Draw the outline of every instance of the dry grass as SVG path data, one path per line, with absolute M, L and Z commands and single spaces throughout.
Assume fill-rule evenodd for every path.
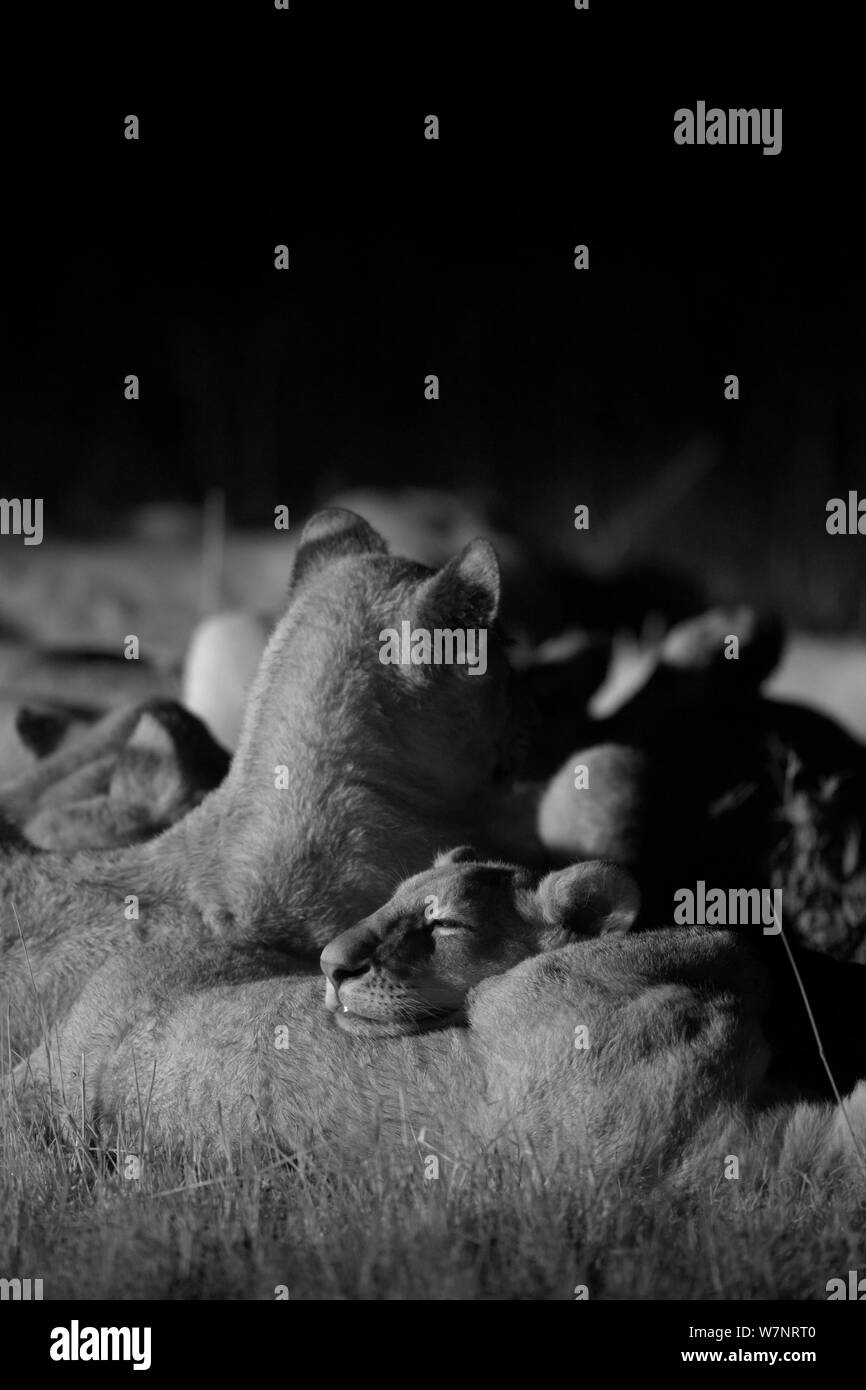
M 564 1161 L 540 1171 L 526 1155 L 493 1153 L 467 1167 L 443 1161 L 438 1180 L 427 1180 L 417 1150 L 367 1153 L 348 1166 L 334 1162 L 316 1139 L 290 1157 L 262 1152 L 234 1166 L 158 1150 L 144 1160 L 138 1180 L 123 1177 L 124 1161 L 82 1140 L 58 1141 L 13 1120 L 0 1145 L 0 1272 L 43 1279 L 47 1298 L 202 1299 L 272 1299 L 279 1284 L 295 1299 L 572 1299 L 576 1284 L 587 1284 L 591 1299 L 823 1299 L 827 1280 L 862 1266 L 866 1257 L 866 1193 L 852 1181 L 826 1191 L 805 1173 L 753 1190 L 731 1181 L 687 1198 L 630 1189 L 611 1177 L 577 1171 Z

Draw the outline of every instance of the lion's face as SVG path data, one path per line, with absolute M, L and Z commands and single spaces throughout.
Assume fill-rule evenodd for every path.
M 526 957 L 561 946 L 579 937 L 629 929 L 639 907 L 638 889 L 627 873 L 613 865 L 596 862 L 571 866 L 543 877 L 510 865 L 477 862 L 473 851 L 462 847 L 439 857 L 432 869 L 406 880 L 383 907 L 334 939 L 321 954 L 321 966 L 327 977 L 325 1002 L 341 1027 L 350 1032 L 386 1035 L 421 1031 L 461 1021 L 464 1002 L 470 990 L 484 978 L 507 971 Z

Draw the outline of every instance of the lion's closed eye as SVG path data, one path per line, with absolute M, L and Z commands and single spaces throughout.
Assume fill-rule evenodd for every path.
M 460 932 L 469 932 L 471 929 L 463 923 L 455 920 L 442 918 L 443 919 L 434 919 L 428 923 L 432 928 L 434 936 L 439 938 L 454 935 Z

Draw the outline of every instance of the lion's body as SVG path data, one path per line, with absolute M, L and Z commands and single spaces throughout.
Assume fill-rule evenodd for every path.
M 770 1053 L 763 1027 L 767 1001 L 767 975 L 733 934 L 671 928 L 654 934 L 596 938 L 535 956 L 478 984 L 467 998 L 467 1025 L 399 1036 L 346 1036 L 323 1005 L 322 981 L 281 956 L 257 950 L 246 954 L 213 945 L 194 951 L 146 946 L 107 965 L 71 1012 L 52 1060 L 55 1124 L 67 1106 L 76 1115 L 84 1090 L 89 1118 L 111 1144 L 120 1125 L 131 1144 L 146 1095 L 148 1140 L 194 1143 L 198 1152 L 273 1145 L 289 1151 L 322 1145 L 349 1158 L 385 1145 L 425 1145 L 468 1162 L 499 1145 L 516 1145 L 534 1160 L 645 1180 L 719 1181 L 730 1151 L 758 1158 L 756 1135 L 763 1134 L 775 1161 L 791 1157 L 791 1143 L 831 1146 L 839 1170 L 855 1156 L 831 1108 L 786 1105 L 768 1111 Z M 41 1049 L 29 1064 L 43 1091 L 49 1077 Z M 26 1068 L 15 1079 L 26 1095 Z
M 172 700 L 155 700 L 113 711 L 41 758 L 25 775 L 0 785 L 0 811 L 28 842 L 44 849 L 62 851 L 119 847 L 150 838 L 179 820 L 222 780 L 230 759 L 195 716 Z
M 131 943 L 103 966 L 78 999 L 49 1053 L 39 1047 L 17 1078 L 50 1085 L 74 1107 L 84 1093 L 89 1117 L 109 1126 L 132 1113 L 146 1077 L 150 1133 L 216 1143 L 272 1138 L 292 1148 L 312 1127 L 347 1141 L 406 1121 L 455 1135 L 460 1128 L 483 1144 L 501 1129 L 583 1152 L 591 1141 L 607 1161 L 609 1150 L 665 1133 L 652 1149 L 652 1162 L 665 1160 L 698 1128 L 708 1110 L 721 1103 L 753 1102 L 762 1093 L 771 1060 L 762 1029 L 768 996 L 766 972 L 741 941 L 727 933 L 670 930 L 625 936 L 638 908 L 637 892 L 627 875 L 607 865 L 578 865 L 541 878 L 510 866 L 480 862 L 462 848 L 399 887 L 390 903 L 328 944 L 322 959 L 328 985 L 280 951 L 184 939 Z M 444 993 L 465 1027 L 451 1027 L 439 1008 Z M 339 1026 L 346 1015 L 364 1025 L 360 1031 Z

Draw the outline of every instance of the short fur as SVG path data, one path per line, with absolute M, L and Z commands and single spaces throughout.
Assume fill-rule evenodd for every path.
M 0 810 L 29 842 L 43 849 L 68 851 L 121 846 L 143 840 L 168 828 L 199 803 L 225 776 L 230 759 L 196 717 L 174 701 L 160 699 L 110 712 L 76 738 L 45 754 L 31 772 L 0 789 Z M 23 726 L 30 729 L 25 710 Z

